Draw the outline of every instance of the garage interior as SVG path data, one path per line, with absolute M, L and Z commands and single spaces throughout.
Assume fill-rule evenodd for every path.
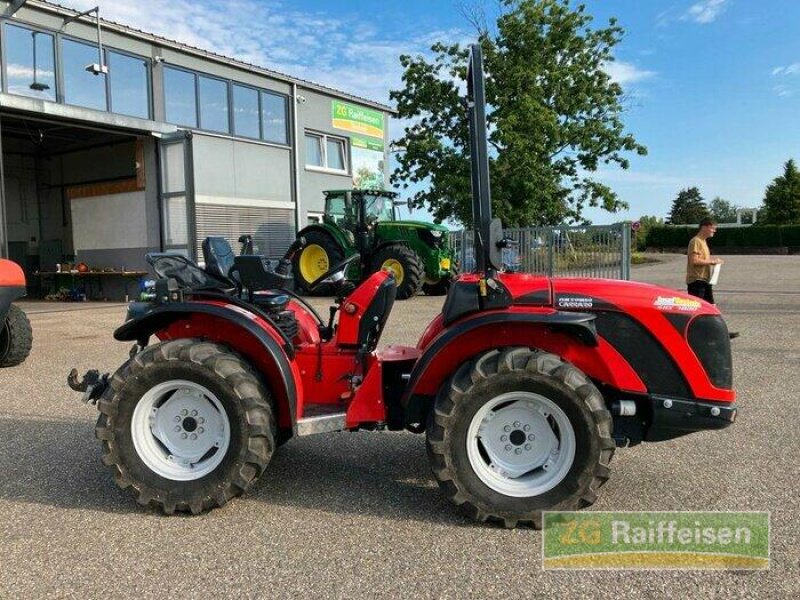
M 38 273 L 53 273 L 60 268 L 66 270 L 82 262 L 97 272 L 144 268 L 142 249 L 147 246 L 146 191 L 144 148 L 152 140 L 121 132 L 81 127 L 56 121 L 45 121 L 12 114 L 3 114 L 0 118 L 2 137 L 2 172 L 9 258 L 22 266 L 26 273 L 29 297 L 41 298 L 50 293 L 54 284 Z M 118 249 L 136 249 L 121 254 Z

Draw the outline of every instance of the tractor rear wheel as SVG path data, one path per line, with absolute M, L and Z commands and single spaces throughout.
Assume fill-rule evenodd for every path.
M 321 231 L 311 231 L 303 235 L 307 241 L 302 251 L 296 254 L 293 261 L 293 269 L 296 288 L 311 295 L 320 296 L 330 295 L 334 293 L 334 287 L 329 284 L 318 285 L 313 291 L 309 287 L 311 283 L 324 274 L 332 267 L 344 260 L 344 252 L 331 236 Z
M 418 256 L 411 248 L 400 244 L 395 244 L 384 247 L 374 255 L 372 263 L 372 271 L 389 270 L 394 276 L 397 287 L 397 299 L 403 300 L 415 296 L 420 289 L 424 274 L 424 269 Z
M 4 322 L 0 328 L 0 367 L 9 367 L 21 364 L 28 356 L 31 350 L 33 334 L 31 325 L 24 311 L 15 305 L 11 304 Z
M 609 463 L 616 447 L 612 437 L 612 420 L 599 391 L 584 374 L 555 355 L 526 348 L 512 348 L 487 352 L 461 366 L 439 393 L 428 425 L 427 446 L 434 476 L 449 499 L 478 521 L 497 520 L 509 528 L 527 524 L 540 529 L 542 510 L 574 510 L 590 505 L 595 501 L 598 488 L 610 477 Z
M 179 339 L 153 345 L 136 354 L 112 376 L 109 388 L 97 404 L 100 412 L 95 432 L 103 447 L 103 462 L 112 470 L 117 486 L 131 489 L 139 505 L 155 507 L 168 515 L 180 510 L 196 514 L 222 505 L 245 490 L 262 474 L 275 449 L 276 424 L 269 393 L 244 360 L 221 345 L 193 339 Z

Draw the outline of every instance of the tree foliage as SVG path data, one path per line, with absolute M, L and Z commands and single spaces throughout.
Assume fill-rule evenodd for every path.
M 763 219 L 764 223 L 780 225 L 800 223 L 800 174 L 794 161 L 790 159 L 784 166 L 784 173 L 775 179 L 767 188 L 765 193 Z M 763 220 L 759 214 L 759 221 Z
M 654 227 L 663 226 L 664 222 L 663 218 L 645 215 L 638 219 L 639 228 L 632 237 L 633 248 L 639 251 L 644 251 L 646 248 L 646 243 L 649 231 Z
M 701 194 L 697 187 L 691 187 L 686 189 L 681 190 L 673 202 L 668 219 L 669 223 L 674 225 L 691 224 L 697 224 L 704 218 L 709 216 L 709 211 Z
M 646 154 L 646 149 L 623 129 L 623 90 L 603 68 L 614 60 L 613 51 L 624 33 L 613 19 L 606 28 L 592 29 L 592 18 L 582 5 L 572 9 L 568 0 L 501 0 L 502 10 L 492 33 L 486 28 L 480 35 L 485 65 L 493 212 L 506 226 L 548 224 L 580 220 L 584 206 L 599 206 L 611 212 L 626 207 L 611 188 L 592 177 L 602 163 L 629 167 L 626 152 Z M 399 166 L 392 175 L 392 181 L 404 187 L 425 185 L 411 197 L 417 207 L 427 206 L 437 220 L 456 219 L 468 225 L 471 221 L 469 144 L 466 111 L 462 101 L 468 54 L 466 47 L 436 43 L 432 48 L 433 58 L 402 55 L 404 89 L 391 91 L 400 117 L 411 122 L 397 143 L 407 149 L 398 158 Z
M 719 223 L 737 223 L 737 212 L 739 207 L 730 203 L 717 195 L 709 204 L 709 214 Z

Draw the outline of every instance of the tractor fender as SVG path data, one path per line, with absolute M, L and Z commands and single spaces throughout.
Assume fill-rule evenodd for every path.
M 299 372 L 284 350 L 281 337 L 269 330 L 270 326 L 256 315 L 234 306 L 197 302 L 168 304 L 157 307 L 143 315 L 129 320 L 114 332 L 114 338 L 119 341 L 134 341 L 143 347 L 154 333 L 161 340 L 192 337 L 225 344 L 249 360 L 256 370 L 261 373 L 275 399 L 280 427 L 295 432 L 297 419 L 296 410 L 303 389 L 298 389 Z
M 326 223 L 309 225 L 298 232 L 296 239 L 297 239 L 313 231 L 321 232 L 331 237 L 340 248 L 346 256 L 352 254 L 352 250 L 353 244 L 348 241 L 344 233 L 339 229 L 327 224 Z
M 476 315 L 442 330 L 426 347 L 411 373 L 400 404 L 406 409 L 407 423 L 425 423 L 424 417 L 431 402 L 443 384 L 463 363 L 486 351 L 507 347 L 530 347 L 554 354 L 571 363 L 592 379 L 615 388 L 635 392 L 647 392 L 644 384 L 628 363 L 607 343 L 596 334 L 593 314 L 560 312 L 512 312 L 504 311 Z
M 9 309 L 11 302 L 26 295 L 26 282 L 24 273 L 21 267 L 12 261 L 0 259 L 0 326 L 2 326 Z

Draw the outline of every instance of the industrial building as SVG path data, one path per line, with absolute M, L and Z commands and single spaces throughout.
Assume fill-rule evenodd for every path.
M 270 257 L 280 256 L 298 229 L 320 216 L 323 206 L 322 190 L 353 187 L 383 187 L 388 177 L 386 132 L 392 108 L 366 99 L 104 20 L 96 10 L 85 13 L 40 0 L 0 1 L 0 54 L 2 58 L 0 195 L 0 254 L 20 263 L 26 271 L 32 293 L 45 293 L 40 274 L 81 263 L 108 274 L 145 270 L 144 254 L 149 251 L 177 251 L 196 258 L 205 235 L 223 235 L 234 245 L 241 234 L 253 234 L 259 251 Z

